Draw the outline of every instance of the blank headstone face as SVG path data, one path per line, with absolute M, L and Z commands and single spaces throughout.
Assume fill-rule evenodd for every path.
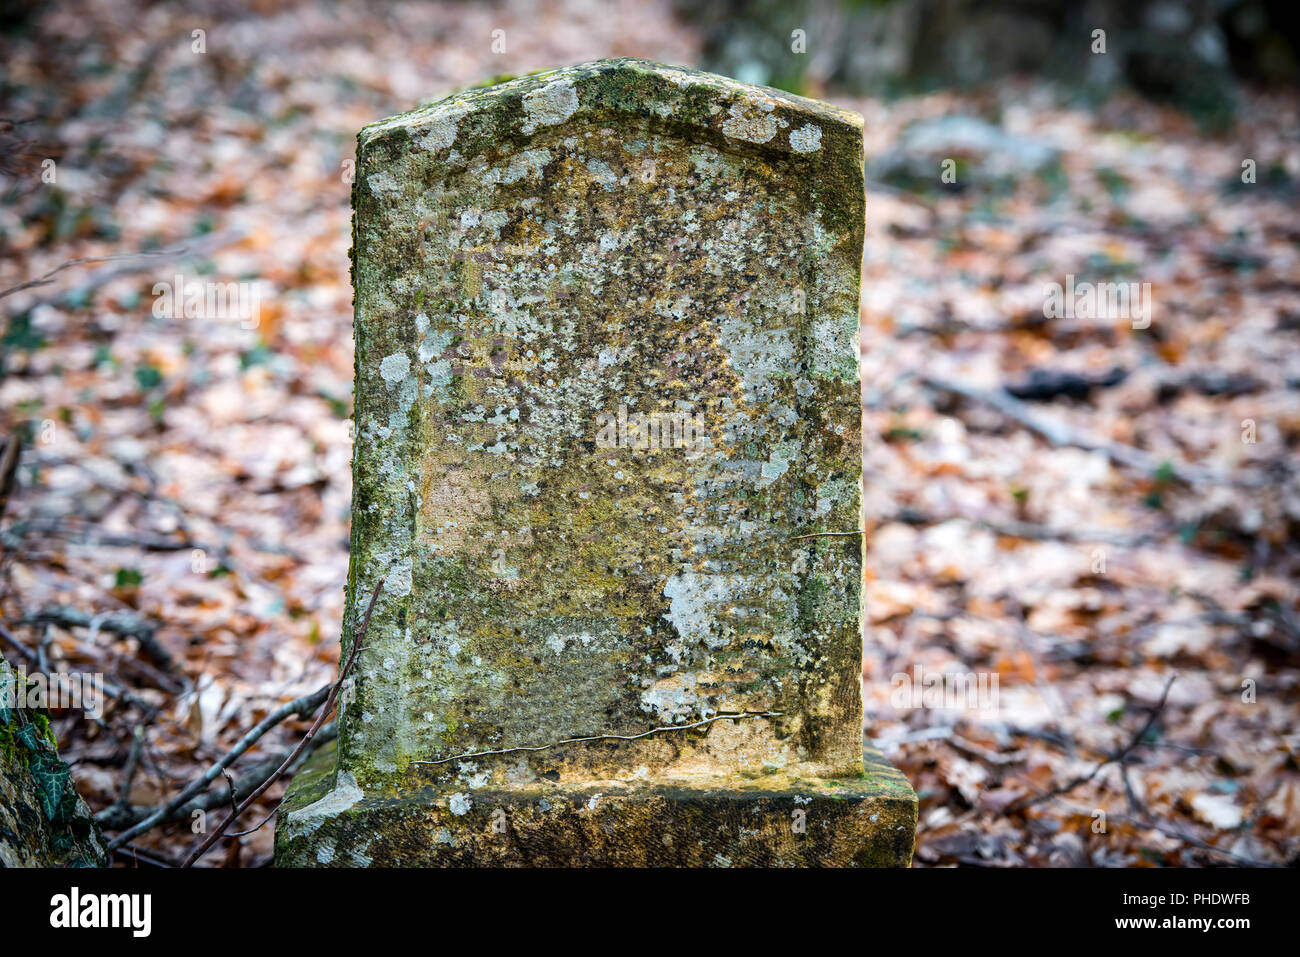
M 356 437 L 350 628 L 380 576 L 388 576 L 343 717 L 342 766 L 372 780 L 469 754 L 484 775 L 580 776 L 733 773 L 794 766 L 845 774 L 860 769 L 860 407 L 857 365 L 858 279 L 863 236 L 861 120 L 846 111 L 711 76 L 634 61 L 606 61 L 464 93 L 362 131 L 355 191 Z M 740 715 L 684 731 L 494 755 L 581 737 L 639 735 L 721 716 Z

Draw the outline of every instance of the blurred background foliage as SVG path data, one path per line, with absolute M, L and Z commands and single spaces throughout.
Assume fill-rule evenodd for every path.
M 1020 72 L 1060 81 L 1080 97 L 1103 97 L 1123 85 L 1190 112 L 1207 127 L 1223 127 L 1231 121 L 1241 80 L 1267 84 L 1294 84 L 1300 79 L 1295 4 L 1286 0 L 1093 0 L 1066 4 L 1053 0 L 736 0 L 706 5 L 678 0 L 680 14 L 699 23 L 704 32 L 705 68 L 811 97 L 824 95 L 829 88 L 862 95 L 900 95 L 947 87 L 975 87 Z M 1090 40 L 1095 29 L 1105 30 L 1105 55 L 1079 56 L 1079 44 Z M 798 53 L 797 30 L 821 41 Z
M 600 57 L 635 56 L 710 69 L 834 101 L 865 116 L 868 221 L 863 271 L 865 731 L 911 779 L 921 799 L 917 863 L 974 866 L 1296 864 L 1300 859 L 1300 270 L 1300 101 L 1290 7 L 1276 2 L 744 1 L 707 5 L 668 0 L 183 0 L 5 0 L 0 12 L 0 292 L 0 407 L 0 651 L 12 662 L 104 673 L 119 690 L 99 724 L 68 710 L 50 720 L 75 784 L 108 832 L 147 818 L 275 708 L 334 679 L 348 559 L 353 351 L 348 255 L 356 130 L 449 89 Z M 987 673 L 1001 680 L 998 714 L 895 706 L 890 683 L 918 665 L 935 673 Z M 1153 319 L 1046 315 L 1043 287 L 1072 277 L 1151 284 Z M 260 282 L 259 323 L 156 313 L 158 288 L 177 278 Z M 288 720 L 235 765 L 238 795 L 250 793 L 296 744 L 309 722 Z M 194 839 L 185 813 L 118 850 L 129 865 L 174 863 Z M 229 841 L 221 866 L 257 866 L 270 860 L 270 827 Z M 229 803 L 221 783 L 194 799 L 210 810 Z M 1106 30 L 1106 54 L 1091 53 L 1092 30 Z

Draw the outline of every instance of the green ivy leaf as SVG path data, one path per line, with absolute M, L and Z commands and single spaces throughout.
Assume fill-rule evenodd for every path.
M 49 745 L 42 730 L 34 722 L 30 722 L 19 729 L 14 736 L 15 740 L 28 751 L 39 752 Z
M 54 762 L 40 762 L 32 768 L 32 775 L 40 795 L 42 810 L 48 821 L 57 822 L 59 818 L 59 813 L 71 774 L 70 768 L 55 758 Z
M 16 701 L 16 681 L 12 674 L 7 670 L 0 670 L 0 726 L 7 726 L 12 719 L 13 705 Z

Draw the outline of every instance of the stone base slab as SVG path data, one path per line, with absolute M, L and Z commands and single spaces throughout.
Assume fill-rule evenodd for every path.
M 632 779 L 577 786 L 543 781 L 451 793 L 431 786 L 391 793 L 363 793 L 346 773 L 337 775 L 333 748 L 318 753 L 291 784 L 277 817 L 276 866 L 375 866 L 398 867 L 484 866 L 562 867 L 867 866 L 907 867 L 912 859 L 918 799 L 905 778 L 876 751 L 865 749 L 866 774 L 848 778 L 802 778 L 788 771 L 769 775 L 681 780 Z

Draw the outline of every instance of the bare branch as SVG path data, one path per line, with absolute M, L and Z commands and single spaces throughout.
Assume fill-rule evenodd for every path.
M 96 270 L 81 288 L 88 291 L 99 288 L 113 279 L 139 271 L 149 265 L 157 262 L 204 255 L 240 239 L 243 234 L 239 229 L 212 234 L 182 246 L 97 257 L 88 257 L 70 260 L 63 263 L 39 277 L 0 290 L 0 300 L 23 290 L 49 285 L 57 275 L 71 268 L 98 263 L 118 263 L 118 265 Z
M 109 851 L 119 847 L 167 819 L 179 808 L 201 792 L 265 734 L 293 714 L 312 714 L 329 695 L 333 685 L 326 685 L 311 694 L 294 699 L 273 711 L 243 736 L 237 744 L 209 767 L 204 773 L 189 784 L 174 798 L 147 818 L 111 840 L 108 845 Z M 100 812 L 104 817 L 108 819 L 106 812 Z
M 1100 452 L 1114 463 L 1151 475 L 1165 468 L 1178 480 L 1190 486 L 1204 484 L 1250 484 L 1239 479 L 1234 480 L 1211 470 L 1178 462 L 1163 461 L 1142 450 L 1082 433 L 1061 422 L 1039 416 L 1023 402 L 1007 394 L 984 391 L 962 383 L 950 382 L 927 375 L 921 379 L 932 388 L 985 404 L 1036 433 L 1055 447 L 1074 447 Z
M 1007 807 L 1007 813 L 1012 813 L 1060 796 L 1069 792 L 1079 786 L 1091 782 L 1104 767 L 1116 762 L 1123 763 L 1129 754 L 1142 743 L 1143 739 L 1162 714 L 1168 695 L 1176 676 L 1171 676 L 1165 685 L 1159 700 L 1144 723 L 1124 747 L 1114 752 L 1102 761 L 1087 774 L 1077 776 L 1065 784 L 1031 798 L 1020 800 Z
M 229 828 L 232 823 L 285 773 L 319 730 L 336 703 L 338 694 L 349 674 L 365 641 L 374 608 L 386 578 L 381 577 L 376 584 L 361 624 L 354 634 L 350 654 L 340 669 L 339 678 L 331 685 L 325 705 L 315 723 L 293 752 L 267 780 L 241 803 L 186 859 L 182 866 L 191 867 Z

